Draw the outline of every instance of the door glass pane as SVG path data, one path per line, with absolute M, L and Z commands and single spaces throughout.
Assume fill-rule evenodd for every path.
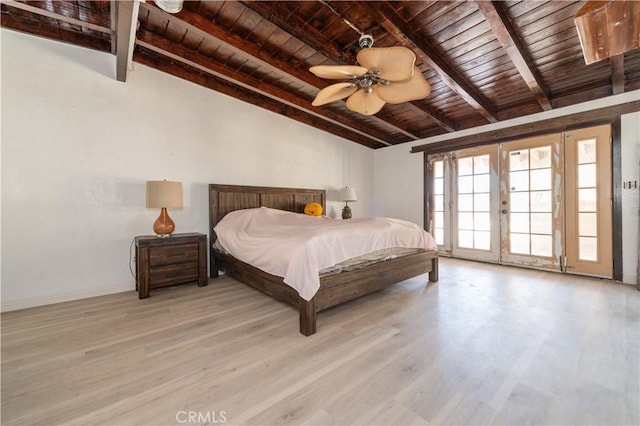
M 481 175 L 474 175 L 474 193 L 488 193 L 490 190 L 490 174 L 483 174 Z
M 435 214 L 435 223 L 441 224 L 444 223 L 444 216 L 443 212 L 440 212 L 436 211 Z
M 529 150 L 523 150 L 519 151 L 514 151 L 509 153 L 509 159 L 510 161 L 509 166 L 509 170 L 513 171 L 520 170 L 525 170 L 529 169 Z
M 482 212 L 478 212 L 474 213 L 474 229 L 477 230 L 486 231 L 490 231 L 490 215 L 487 211 L 486 213 Z
M 515 212 L 529 212 L 529 192 L 522 192 L 520 193 L 510 193 L 510 211 Z
M 473 211 L 473 195 L 471 194 L 460 194 L 458 197 L 458 211 Z
M 444 177 L 443 170 L 443 161 L 435 161 L 433 164 L 433 176 L 436 178 L 440 178 Z
M 549 168 L 544 169 L 532 170 L 530 173 L 530 190 L 551 190 L 551 169 Z
M 590 139 L 578 141 L 578 164 L 592 163 L 596 162 L 596 139 Z
M 458 228 L 461 229 L 473 230 L 473 213 L 471 212 L 459 212 L 458 215 Z
M 511 253 L 520 254 L 530 254 L 529 243 L 529 234 L 511 233 L 510 236 L 510 249 Z
M 489 212 L 490 210 L 490 194 L 488 193 L 483 193 L 479 194 L 474 194 L 474 211 Z
M 593 237 L 579 237 L 579 252 L 580 256 L 579 256 L 581 260 L 596 261 L 598 260 L 597 253 L 597 238 Z
M 464 158 L 460 158 L 457 160 L 458 168 L 458 176 L 463 176 L 472 175 L 473 173 L 473 157 L 466 157 Z
M 474 168 L 473 173 L 476 174 L 488 174 L 490 171 L 490 157 L 487 153 L 487 155 L 477 156 L 473 157 L 474 164 Z
M 578 226 L 580 236 L 590 236 L 597 237 L 597 213 L 579 213 L 579 228 Z
M 536 191 L 531 193 L 531 212 L 552 212 L 551 191 Z
M 459 230 L 458 233 L 458 246 L 462 248 L 473 248 L 473 244 L 474 240 L 473 231 L 467 230 Z
M 527 191 L 529 188 L 529 171 L 518 171 L 516 172 L 510 172 L 510 191 Z
M 553 252 L 552 247 L 552 239 L 550 235 L 543 235 L 531 234 L 531 254 L 536 256 L 551 257 Z
M 444 191 L 443 178 L 435 178 L 433 188 L 434 194 L 438 194 L 439 195 L 444 193 Z
M 460 194 L 467 193 L 472 193 L 473 191 L 473 176 L 465 176 L 463 177 L 459 177 L 458 180 L 458 191 Z
M 530 150 L 530 169 L 547 168 L 551 168 L 551 146 L 546 146 L 544 147 L 534 148 Z
M 579 195 L 578 193 L 579 201 L 579 211 L 584 212 L 597 212 L 597 196 L 595 188 L 589 188 L 587 189 L 579 189 Z
M 530 229 L 529 228 L 529 213 L 511 213 L 510 218 L 510 232 L 521 233 L 529 233 Z
M 578 188 L 592 187 L 596 187 L 596 164 L 582 164 L 578 166 Z
M 445 211 L 444 210 L 444 196 L 442 195 L 435 195 L 434 198 L 435 210 L 441 212 Z
M 546 234 L 551 235 L 552 231 L 552 213 L 531 213 L 531 233 L 542 234 Z
M 491 236 L 489 231 L 474 231 L 474 248 L 478 249 L 487 250 L 491 250 Z

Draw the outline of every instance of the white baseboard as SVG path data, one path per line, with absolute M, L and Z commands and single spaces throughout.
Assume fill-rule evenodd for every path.
M 134 290 L 136 288 L 130 283 L 125 284 L 107 285 L 71 291 L 49 295 L 5 300 L 6 299 L 2 298 L 0 311 L 5 312 L 28 308 L 45 305 L 75 300 L 104 295 Z
M 635 275 L 623 275 L 623 280 L 621 281 L 625 284 L 627 284 L 636 285 L 637 281 L 636 282 L 637 278 Z

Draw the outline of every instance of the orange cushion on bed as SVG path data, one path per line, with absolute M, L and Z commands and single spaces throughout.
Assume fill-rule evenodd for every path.
M 323 208 L 321 204 L 313 202 L 314 203 L 307 203 L 305 207 L 304 212 L 306 215 L 315 216 L 321 216 L 323 212 Z

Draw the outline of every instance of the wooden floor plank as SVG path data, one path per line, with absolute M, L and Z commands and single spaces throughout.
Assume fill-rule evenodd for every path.
M 153 425 L 178 424 L 178 412 L 192 411 L 211 420 L 223 412 L 227 424 L 637 424 L 640 417 L 640 294 L 634 287 L 614 284 L 609 281 L 441 258 L 440 283 L 427 285 L 427 276 L 420 276 L 319 314 L 317 334 L 306 338 L 298 332 L 297 311 L 223 275 L 203 288 L 187 285 L 157 290 L 148 299 L 138 300 L 134 291 L 2 314 L 2 424 L 110 424 Z

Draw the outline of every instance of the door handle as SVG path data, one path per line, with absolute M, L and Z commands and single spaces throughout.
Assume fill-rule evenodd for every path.
M 507 210 L 506 209 L 502 209 L 501 212 L 503 214 L 507 214 Z

